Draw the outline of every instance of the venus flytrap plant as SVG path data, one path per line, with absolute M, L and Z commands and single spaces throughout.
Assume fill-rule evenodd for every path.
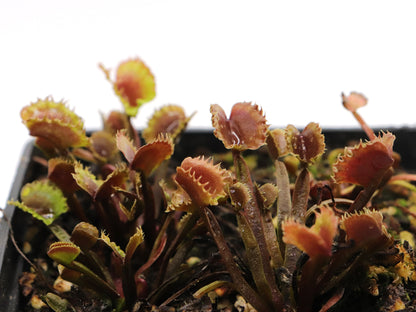
M 263 267 L 261 255 L 262 251 L 260 249 L 258 242 L 250 225 L 248 219 L 244 213 L 244 209 L 253 202 L 252 195 L 247 185 L 239 182 L 229 188 L 230 193 L 230 197 L 234 207 L 237 219 L 238 228 L 241 234 L 244 243 L 245 251 L 247 255 L 247 261 L 257 289 L 258 293 L 266 295 L 266 299 L 270 305 L 272 301 L 272 294 Z M 274 246 L 266 242 L 269 253 Z M 274 254 L 273 260 L 281 262 L 280 258 L 275 258 L 279 256 Z M 275 242 L 277 242 L 275 234 L 273 238 Z M 278 249 L 273 251 L 281 252 Z M 268 265 L 271 265 L 270 259 Z M 272 230 L 274 235 L 274 227 Z
M 365 272 L 369 270 L 370 263 L 374 265 L 381 264 L 387 267 L 393 267 L 403 257 L 399 255 L 393 239 L 386 229 L 382 222 L 382 213 L 365 209 L 362 213 L 346 214 L 341 218 L 337 217 L 331 208 L 324 206 L 320 206 L 321 213 L 316 213 L 315 223 L 309 228 L 299 223 L 289 219 L 283 223 L 284 241 L 289 244 L 293 244 L 308 255 L 307 261 L 295 272 L 294 277 L 297 281 L 295 290 L 298 311 L 310 311 L 316 299 L 325 294 L 332 294 L 326 305 L 331 306 L 338 302 L 348 288 L 349 279 L 359 272 Z M 340 223 L 340 229 L 337 228 Z
M 306 221 L 305 216 L 307 211 L 310 189 L 310 173 L 307 167 L 311 164 L 320 156 L 324 153 L 325 147 L 324 137 L 321 129 L 317 123 L 309 123 L 301 133 L 293 125 L 288 125 L 285 130 L 288 151 L 300 160 L 300 170 L 295 183 L 292 198 L 292 204 L 290 214 L 286 217 L 290 216 L 302 223 Z M 296 263 L 300 252 L 288 244 L 285 251 L 284 262 L 286 268 L 292 273 L 295 268 Z
M 22 281 L 25 294 L 33 293 L 32 306 L 47 306 L 54 310 L 78 311 L 87 308 L 93 311 L 139 312 L 180 310 L 217 311 L 237 309 L 264 311 L 334 311 L 351 301 L 356 292 L 366 293 L 368 284 L 373 297 L 388 292 L 380 280 L 387 279 L 406 290 L 406 294 L 393 295 L 394 306 L 386 303 L 381 307 L 391 311 L 396 307 L 410 306 L 411 289 L 407 285 L 415 280 L 416 257 L 409 246 L 414 246 L 415 200 L 414 176 L 407 173 L 391 177 L 398 164 L 398 157 L 393 151 L 394 135 L 387 131 L 376 136 L 356 111 L 368 101 L 357 92 L 343 98 L 343 104 L 358 120 L 369 138 L 368 142 L 345 148 L 340 157 L 338 148 L 323 156 L 326 144 L 318 123 L 310 123 L 301 131 L 289 124 L 285 129 L 269 129 L 264 113 L 257 105 L 247 102 L 235 103 L 228 118 L 220 105 L 210 105 L 214 134 L 223 144 L 228 153 L 202 156 L 174 154 L 175 144 L 180 144 L 182 134 L 193 115 L 187 116 L 181 106 L 170 104 L 156 110 L 143 131 L 137 133 L 131 122 L 143 104 L 155 97 L 154 77 L 147 66 L 137 57 L 120 63 L 113 80 L 109 69 L 100 66 L 122 104 L 124 110 L 102 115 L 103 129 L 86 135 L 82 120 L 62 102 L 56 102 L 50 97 L 22 108 L 22 119 L 46 157 L 36 157 L 44 176 L 24 186 L 19 200 L 9 202 L 29 213 L 48 227 L 54 236 L 46 238 L 49 259 L 34 265 L 28 260 L 37 271 Z M 58 275 L 68 282 L 64 288 L 52 285 Z M 59 266 L 39 270 L 52 261 Z M 400 218 L 407 218 L 407 233 Z
M 270 227 L 264 227 L 264 223 L 255 193 L 255 186 L 252 180 L 248 166 L 242 156 L 241 152 L 248 149 L 255 150 L 265 144 L 268 127 L 262 111 L 258 106 L 243 102 L 235 104 L 232 109 L 228 120 L 222 108 L 218 105 L 211 105 L 212 122 L 214 129 L 214 135 L 221 140 L 226 148 L 232 150 L 235 170 L 235 175 L 238 182 L 244 184 L 249 195 L 248 200 L 237 215 L 239 222 L 239 226 L 246 250 L 249 261 L 250 269 L 255 271 L 253 275 L 256 285 L 260 291 L 264 293 L 270 305 L 277 309 L 282 309 L 283 303 L 283 299 L 275 281 L 274 274 L 270 261 L 270 252 L 269 247 L 266 241 L 266 237 L 275 236 L 275 231 L 266 235 L 264 230 L 270 230 Z M 243 230 L 246 226 L 248 230 Z
M 22 119 L 32 135 L 36 137 L 38 144 L 48 157 L 53 157 L 48 162 L 48 176 L 50 187 L 43 196 L 51 196 L 56 193 L 62 198 L 61 202 L 66 206 L 66 198 L 74 215 L 84 222 L 90 220 L 92 211 L 85 210 L 85 203 L 91 202 L 94 213 L 100 216 L 101 223 L 119 243 L 123 244 L 137 234 L 133 233 L 139 217 L 143 217 L 143 227 L 147 232 L 146 247 L 143 256 L 149 258 L 145 264 L 148 269 L 161 254 L 166 243 L 167 221 L 159 234 L 155 218 L 156 210 L 152 189 L 148 182 L 149 175 L 164 161 L 173 154 L 173 144 L 170 134 L 177 139 L 186 126 L 190 119 L 179 106 L 172 105 L 165 107 L 157 117 L 152 119 L 146 132 L 147 144 L 142 146 L 135 131 L 132 127 L 130 118 L 136 114 L 140 105 L 154 98 L 154 84 L 153 77 L 145 65 L 138 58 L 121 64 L 118 70 L 116 81 L 112 83 L 115 91 L 124 105 L 125 113 L 113 112 L 107 117 L 103 117 L 105 131 L 96 131 L 87 139 L 81 119 L 60 102 L 55 102 L 50 98 L 36 102 L 22 110 Z M 23 202 L 16 201 L 12 203 L 44 221 L 60 240 L 69 241 L 69 236 L 61 227 L 50 224 L 66 210 L 58 209 L 59 200 L 49 204 L 39 197 L 41 189 L 31 191 L 31 196 L 22 195 Z M 130 255 L 125 260 L 123 281 L 129 285 L 126 289 L 136 283 L 135 276 L 137 264 L 131 267 Z M 93 266 L 100 267 L 99 263 L 90 251 L 85 251 Z M 133 304 L 136 297 L 129 294 L 127 302 L 129 306 Z M 120 155 L 120 150 L 127 161 L 128 167 L 124 164 Z M 86 163 L 92 163 L 91 167 L 77 162 L 77 158 Z M 110 73 L 105 71 L 108 79 Z M 90 199 L 84 198 L 87 193 Z M 80 197 L 84 206 L 81 206 Z M 143 272 L 145 268 L 137 271 Z
M 309 123 L 301 133 L 294 126 L 290 125 L 286 128 L 286 140 L 287 138 L 289 152 L 295 155 L 300 161 L 300 172 L 295 183 L 294 191 L 292 201 L 292 208 L 291 215 L 302 222 L 304 222 L 307 208 L 307 204 L 310 188 L 310 175 L 308 170 L 308 166 L 313 163 L 316 159 L 324 153 L 325 147 L 324 137 L 321 129 L 317 123 Z

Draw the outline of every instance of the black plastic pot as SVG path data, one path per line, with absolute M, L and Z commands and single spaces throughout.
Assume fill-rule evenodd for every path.
M 26 226 L 31 218 L 31 216 L 21 211 L 13 206 L 7 205 L 4 214 L 10 223 L 4 218 L 0 220 L 0 310 L 9 312 L 24 311 L 23 297 L 20 293 L 19 284 L 18 280 L 23 270 L 28 268 L 24 260 L 16 250 L 10 236 L 10 224 L 12 228 L 17 243 L 20 247 L 26 233 Z M 212 132 L 202 131 L 188 131 L 183 136 L 180 143 L 175 148 L 174 159 L 179 162 L 187 156 L 192 156 L 224 151 L 222 143 L 213 136 Z M 11 199 L 18 199 L 21 187 L 26 183 L 35 180 L 40 171 L 42 166 L 32 160 L 34 156 L 40 156 L 40 153 L 31 142 L 25 148 L 20 160 L 19 168 L 9 197 Z M 402 166 L 409 171 L 416 171 L 416 129 L 404 128 L 390 130 L 396 135 L 396 140 L 394 146 L 394 150 L 400 154 L 402 158 Z M 350 130 L 330 130 L 324 131 L 327 149 L 342 147 L 354 140 L 358 140 L 366 137 L 363 131 L 352 129 Z
M 20 311 L 19 305 L 20 299 L 18 280 L 23 270 L 24 262 L 22 258 L 18 254 L 9 235 L 10 231 L 10 224 L 13 229 L 17 240 L 21 242 L 25 228 L 25 224 L 28 220 L 28 216 L 21 211 L 19 211 L 13 206 L 7 205 L 3 215 L 6 217 L 0 220 L 0 306 L 2 311 Z M 29 181 L 35 179 L 36 175 L 36 165 L 31 159 L 35 152 L 33 144 L 28 144 L 25 148 L 20 160 L 18 168 L 9 198 L 10 199 L 18 199 L 21 187 Z M 10 221 L 9 224 L 5 218 Z

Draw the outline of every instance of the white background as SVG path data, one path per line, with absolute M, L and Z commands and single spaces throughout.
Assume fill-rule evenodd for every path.
M 71 108 L 84 119 L 87 130 L 102 126 L 98 111 L 105 112 L 122 107 L 97 65 L 100 61 L 107 67 L 116 68 L 119 62 L 130 57 L 139 56 L 147 63 L 156 77 L 157 98 L 142 108 L 134 122 L 137 127 L 143 126 L 153 111 L 162 104 L 173 103 L 183 105 L 188 113 L 199 111 L 190 124 L 192 128 L 210 128 L 209 104 L 218 103 L 228 112 L 233 104 L 239 101 L 254 101 L 264 108 L 269 124 L 283 126 L 292 123 L 301 128 L 311 121 L 319 122 L 323 127 L 355 127 L 357 122 L 341 107 L 340 92 L 360 91 L 369 98 L 369 105 L 360 112 L 371 126 L 414 126 L 416 119 L 414 111 L 416 72 L 416 1 L 273 1 L 215 0 L 205 1 L 189 0 L 171 1 L 153 0 L 115 1 L 94 0 L 84 1 L 39 1 L 1 0 L 0 5 L 0 133 L 1 139 L 0 206 L 4 207 L 23 146 L 29 141 L 28 131 L 21 123 L 19 113 L 22 107 L 36 100 L 51 95 L 57 100 L 65 99 Z

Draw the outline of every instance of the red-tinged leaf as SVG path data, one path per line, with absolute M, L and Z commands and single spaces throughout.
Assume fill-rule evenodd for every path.
M 294 245 L 307 254 L 312 258 L 319 256 L 329 257 L 332 253 L 332 242 L 337 232 L 338 220 L 333 211 L 333 210 L 327 207 L 321 207 L 321 213 L 316 213 L 316 220 L 314 225 L 309 228 L 304 225 L 292 220 L 287 220 L 282 223 L 283 236 L 283 240 L 285 243 Z
M 66 107 L 65 103 L 61 102 L 56 102 L 51 98 L 47 98 L 44 100 L 40 100 L 25 107 L 21 111 L 21 117 L 23 122 L 29 130 L 31 135 L 42 139 L 38 142 L 42 145 L 47 144 L 46 148 L 50 150 L 50 143 L 57 149 L 60 150 L 72 147 L 79 147 L 86 146 L 90 143 L 86 135 L 82 120 L 73 112 Z M 50 142 L 48 144 L 44 142 Z
M 220 168 L 219 164 L 215 165 L 213 164 L 212 159 L 205 159 L 202 157 L 195 158 L 187 157 L 182 163 L 180 167 L 177 167 L 177 172 L 175 178 L 176 182 L 182 187 L 192 200 L 193 205 L 199 207 L 209 205 L 214 205 L 218 204 L 218 200 L 226 196 L 225 190 L 232 181 L 230 173 L 227 170 Z
M 355 92 L 351 92 L 350 95 L 346 96 L 343 93 L 341 94 L 342 98 L 342 102 L 345 108 L 351 112 L 355 112 L 357 109 L 366 105 L 368 101 L 366 97 L 362 94 Z
M 139 227 L 138 227 L 135 234 L 131 236 L 126 247 L 125 261 L 128 262 L 131 260 L 133 255 L 137 248 L 144 240 L 144 234 L 141 228 Z
M 275 129 L 268 131 L 268 133 L 266 141 L 269 152 L 271 155 L 273 159 L 277 159 L 288 154 L 289 150 L 287 145 L 286 134 L 285 130 L 281 129 Z
M 50 158 L 54 157 L 59 156 L 59 149 L 55 146 L 53 142 L 49 141 L 48 138 L 38 137 L 36 137 L 35 140 L 35 144 L 43 153 L 46 157 L 50 157 Z
M 117 192 L 118 189 L 123 187 L 128 176 L 128 170 L 124 164 L 120 164 L 120 165 L 116 167 L 114 171 L 109 174 L 104 181 L 99 180 L 99 187 L 97 190 L 95 198 L 99 199 L 102 198 L 109 198 L 112 194 Z
M 97 228 L 91 224 L 86 222 L 79 222 L 74 228 L 71 234 L 71 241 L 78 246 L 84 251 L 90 250 L 95 244 L 97 241 L 99 237 L 99 232 Z
M 246 150 L 249 149 L 253 150 L 257 149 L 265 143 L 268 126 L 262 110 L 257 105 L 246 102 L 234 104 L 230 116 L 228 120 L 222 108 L 218 104 L 211 105 L 210 109 L 212 116 L 212 124 L 214 128 L 214 133 L 217 138 L 223 142 L 224 146 L 228 149 Z
M 125 255 L 125 253 L 115 242 L 111 241 L 110 237 L 105 233 L 102 231 L 100 236 L 100 240 L 106 244 L 107 246 L 111 248 L 118 260 L 124 261 Z
M 109 115 L 105 118 L 103 115 L 104 130 L 114 135 L 119 131 L 125 129 L 129 129 L 130 125 L 127 115 L 121 112 L 117 111 L 111 111 Z
M 101 161 L 105 162 L 109 162 L 114 158 L 118 151 L 116 143 L 114 137 L 109 133 L 105 131 L 95 131 L 91 136 L 90 141 L 91 139 L 91 144 L 90 148 L 94 156 Z
M 293 125 L 289 125 L 286 129 L 287 144 L 290 151 L 291 152 L 299 157 L 300 160 L 306 163 L 311 163 L 324 153 L 325 149 L 325 142 L 324 137 L 321 129 L 317 123 L 309 123 L 302 132 L 299 132 Z
M 353 148 L 349 147 L 345 148 L 344 155 L 339 156 L 338 160 L 333 167 L 333 177 L 336 183 L 351 183 L 366 186 L 370 184 L 374 178 L 387 170 L 393 165 L 394 161 L 392 148 L 395 137 L 394 135 L 388 132 L 389 133 L 383 133 L 382 137 L 377 137 L 373 140 L 366 143 L 361 142 Z
M 158 248 L 152 250 L 152 252 L 149 258 L 139 269 L 136 273 L 135 276 L 139 276 L 149 268 L 160 256 L 164 250 L 165 247 L 167 242 L 167 236 L 165 235 L 164 234 L 157 246 L 156 247 Z
M 180 185 L 177 185 L 176 189 L 171 188 L 167 186 L 166 182 L 163 180 L 159 182 L 159 186 L 162 188 L 165 200 L 167 204 L 166 212 L 177 211 L 182 211 L 187 212 L 192 211 L 193 208 L 192 201 L 188 194 L 182 188 Z
M 117 148 L 121 151 L 128 162 L 131 163 L 133 162 L 136 153 L 136 149 L 134 146 L 132 142 L 129 138 L 125 129 L 117 132 L 116 136 L 116 140 Z
M 161 136 L 154 141 L 147 144 L 139 148 L 134 157 L 130 165 L 133 170 L 140 171 L 147 175 L 148 175 L 155 169 L 165 160 L 170 158 L 174 151 L 174 145 L 171 138 L 168 136 Z
M 220 226 L 215 216 L 207 206 L 202 209 L 202 214 L 204 221 L 216 244 L 225 266 L 231 277 L 234 285 L 236 289 L 246 300 L 250 302 L 253 307 L 259 311 L 269 311 L 270 309 L 263 297 L 258 294 L 250 285 L 243 276 L 241 271 L 238 267 L 224 237 Z
M 81 160 L 86 161 L 84 162 L 96 163 L 96 159 L 91 151 L 83 148 L 76 148 L 72 150 L 72 155 L 78 159 Z
M 258 190 L 257 194 L 259 195 L 258 201 L 261 202 L 263 208 L 267 209 L 271 208 L 274 203 L 276 202 L 278 195 L 279 190 L 278 189 L 274 184 L 270 183 L 266 183 L 257 188 L 259 189 Z
M 187 117 L 182 107 L 177 105 L 166 105 L 161 108 L 155 112 L 149 121 L 146 129 L 143 130 L 142 134 L 146 142 L 150 142 L 156 139 L 161 135 L 169 134 L 174 142 L 176 137 L 183 131 L 192 117 L 193 116 Z
M 78 185 L 90 195 L 93 199 L 97 199 L 108 198 L 112 194 L 118 191 L 117 188 L 121 188 L 123 186 L 128 174 L 127 167 L 123 164 L 118 166 L 110 173 L 108 175 L 105 180 L 98 179 L 95 175 L 91 173 L 88 167 L 84 168 L 81 163 L 75 163 L 75 172 L 73 176 Z
M 319 312 L 326 312 L 330 309 L 337 303 L 341 300 L 344 294 L 345 288 L 339 288 L 332 296 L 322 307 Z
M 48 162 L 48 176 L 49 180 L 55 184 L 66 194 L 72 194 L 80 188 L 74 179 L 72 174 L 76 173 L 75 172 L 74 166 L 73 162 L 63 158 L 51 158 Z
M 95 197 L 100 185 L 101 185 L 102 181 L 97 180 L 97 178 L 90 172 L 88 168 L 84 168 L 81 163 L 76 163 L 74 167 L 76 173 L 72 174 L 72 175 L 75 180 L 80 187 L 84 190 L 93 198 L 95 198 Z
M 228 192 L 232 204 L 234 207 L 234 209 L 238 211 L 242 209 L 252 200 L 252 196 L 249 188 L 246 184 L 239 182 L 229 185 Z
M 155 96 L 155 82 L 154 77 L 150 70 L 143 61 L 138 58 L 134 58 L 123 62 L 118 66 L 114 83 L 110 78 L 110 72 L 102 66 L 100 66 L 107 78 L 113 85 L 114 91 L 119 97 L 124 106 L 126 114 L 135 117 L 141 105 L 152 100 Z
M 372 251 L 382 249 L 393 244 L 394 240 L 392 236 L 388 233 L 386 228 L 383 223 L 383 215 L 378 211 L 371 211 L 365 208 L 364 208 L 363 212 L 351 214 L 348 214 L 341 219 L 341 227 L 346 233 L 346 237 L 348 241 L 353 241 L 356 248 Z

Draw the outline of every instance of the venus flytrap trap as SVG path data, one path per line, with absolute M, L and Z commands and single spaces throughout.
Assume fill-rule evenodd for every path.
M 383 180 L 388 180 L 392 174 L 392 167 L 394 163 L 393 148 L 393 143 L 396 137 L 392 134 L 388 132 L 379 136 L 368 142 L 364 143 L 360 142 L 360 144 L 353 147 L 346 148 L 343 155 L 339 157 L 338 161 L 334 165 L 334 178 L 337 183 L 347 182 L 363 186 L 364 188 L 355 199 L 354 203 L 349 207 L 349 212 L 362 210 L 376 190 L 382 186 Z
M 352 113 L 355 118 L 358 122 L 367 135 L 370 140 L 372 140 L 376 137 L 373 131 L 357 111 L 360 108 L 366 105 L 368 101 L 366 97 L 362 94 L 355 92 L 351 92 L 348 96 L 344 95 L 344 93 L 341 94 L 342 99 L 342 103 L 345 108 Z
M 131 123 L 131 118 L 136 116 L 140 107 L 154 98 L 156 94 L 154 77 L 150 70 L 143 61 L 137 58 L 122 62 L 118 67 L 116 73 L 116 78 L 113 82 L 111 78 L 111 71 L 107 69 L 101 64 L 99 66 L 103 71 L 107 80 L 111 83 L 116 94 L 119 98 L 123 105 L 125 114 L 123 118 L 127 123 L 127 126 L 126 130 L 137 146 L 140 146 L 140 139 L 137 134 Z
M 82 120 L 73 112 L 67 108 L 64 102 L 55 102 L 52 98 L 48 97 L 43 100 L 39 100 L 31 105 L 24 107 L 21 111 L 21 117 L 22 121 L 29 130 L 30 135 L 36 137 L 36 144 L 47 156 L 56 155 L 66 156 L 71 148 L 89 146 L 89 141 L 85 133 Z
M 399 171 L 400 157 L 393 150 L 394 134 L 386 131 L 376 135 L 356 111 L 368 103 L 361 93 L 342 94 L 342 103 L 358 120 L 370 140 L 342 149 L 332 149 L 325 144 L 325 138 L 319 125 L 311 121 L 302 131 L 291 125 L 283 129 L 270 129 L 263 110 L 256 104 L 241 102 L 233 105 L 229 118 L 217 103 L 210 106 L 214 136 L 225 146 L 225 152 L 211 151 L 203 155 L 195 155 L 193 150 L 179 158 L 175 151 L 193 114 L 188 116 L 179 105 L 168 104 L 157 109 L 140 132 L 133 128 L 132 121 L 142 105 L 155 97 L 154 76 L 142 60 L 135 58 L 120 63 L 113 79 L 111 71 L 100 66 L 122 104 L 122 110 L 102 115 L 103 128 L 87 135 L 81 119 L 63 103 L 49 97 L 22 108 L 21 118 L 45 156 L 35 158 L 42 168 L 44 175 L 22 187 L 20 199 L 9 202 L 31 215 L 51 232 L 30 262 L 33 271 L 24 273 L 21 284 L 28 303 L 24 308 L 29 311 L 203 311 L 343 311 L 347 309 L 391 311 L 415 308 L 416 258 L 415 254 L 416 200 L 413 174 Z
M 296 289 L 298 302 L 298 311 L 309 311 L 313 304 L 316 288 L 314 284 L 318 278 L 322 267 L 330 260 L 332 253 L 332 245 L 337 229 L 338 223 L 338 219 L 330 208 L 322 206 L 319 213 L 315 213 L 315 222 L 313 226 L 309 228 L 299 222 L 292 220 L 287 220 L 282 223 L 283 241 L 287 244 L 292 244 L 298 247 L 299 249 L 307 254 L 309 258 L 302 267 L 301 277 L 298 283 L 298 289 Z

